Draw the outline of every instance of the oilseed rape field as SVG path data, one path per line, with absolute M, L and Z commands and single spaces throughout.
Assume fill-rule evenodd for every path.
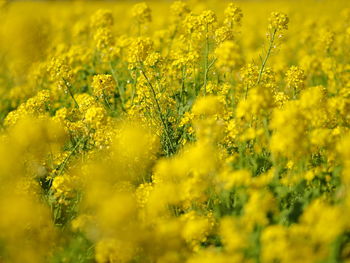
M 190 1 L 41 1 L 35 2 L 0 1 L 0 262 L 11 263 L 308 263 L 325 263 L 350 262 L 350 6 L 348 0 L 264 1 Z

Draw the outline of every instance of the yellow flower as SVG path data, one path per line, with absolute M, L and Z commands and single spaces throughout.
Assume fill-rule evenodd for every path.
M 113 97 L 114 94 L 116 89 L 116 84 L 112 76 L 108 74 L 98 74 L 93 77 L 92 85 L 94 97 L 95 96 L 98 98 L 104 98 Z
M 283 13 L 279 12 L 272 12 L 269 19 L 269 29 L 273 30 L 279 32 L 277 31 L 287 30 L 288 28 L 289 19 L 287 15 Z
M 299 91 L 304 88 L 305 81 L 306 77 L 303 70 L 300 68 L 296 66 L 293 66 L 287 71 L 286 76 L 287 86 L 295 91 Z
M 134 5 L 131 10 L 132 17 L 137 20 L 138 23 L 143 24 L 152 20 L 151 11 L 151 10 L 145 2 L 143 2 Z
M 187 4 L 185 2 L 181 1 L 174 1 L 170 8 L 172 14 L 176 20 L 180 19 L 186 16 L 186 14 L 190 12 L 190 11 Z
M 242 10 L 238 7 L 236 6 L 232 3 L 230 3 L 224 12 L 225 16 L 225 18 L 224 23 L 230 27 L 232 28 L 234 26 L 240 25 L 243 15 Z
M 192 113 L 195 115 L 199 116 L 203 115 L 206 116 L 210 116 L 218 114 L 221 114 L 223 111 L 223 106 L 221 102 L 217 96 L 208 96 L 204 97 L 200 97 L 195 103 L 192 109 Z
M 91 20 L 91 27 L 94 28 L 101 28 L 110 27 L 113 25 L 114 21 L 113 16 L 111 10 L 103 9 L 99 9 L 92 15 Z
M 94 128 L 100 128 L 101 126 L 105 124 L 107 115 L 105 109 L 101 107 L 92 107 L 88 109 L 85 114 L 85 122 L 89 125 Z
M 215 50 L 215 54 L 217 58 L 217 61 L 215 65 L 221 70 L 224 72 L 229 72 L 241 66 L 243 62 L 243 59 L 242 59 L 239 45 L 235 42 L 230 40 L 226 40 L 218 46 Z

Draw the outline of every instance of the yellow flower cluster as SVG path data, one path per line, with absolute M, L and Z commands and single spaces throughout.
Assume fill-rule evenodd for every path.
M 138 23 L 143 24 L 147 22 L 151 22 L 152 18 L 151 14 L 151 10 L 145 2 L 137 4 L 136 4 L 132 7 L 131 11 L 132 13 L 132 17 L 137 20 Z
M 286 76 L 287 85 L 294 91 L 299 91 L 304 88 L 305 75 L 303 70 L 295 66 L 293 66 L 287 71 Z
M 190 1 L 155 1 L 135 3 L 127 1 L 73 1 L 69 2 L 43 1 L 24 3 L 20 1 L 0 1 L 0 210 L 0 262 L 163 263 L 293 263 L 297 262 L 326 263 L 350 262 L 350 224 L 347 216 L 350 211 L 350 11 L 347 0 L 263 1 L 240 1 L 233 3 L 215 0 Z
M 97 97 L 98 98 L 108 97 L 112 97 L 114 95 L 116 87 L 115 86 L 115 82 L 112 76 L 108 74 L 98 74 L 100 75 L 96 75 L 93 77 L 93 81 L 91 85 L 93 90 L 93 95 Z
M 289 19 L 287 15 L 279 12 L 272 12 L 269 19 L 269 29 L 271 29 L 277 31 L 287 30 L 288 29 L 288 25 Z

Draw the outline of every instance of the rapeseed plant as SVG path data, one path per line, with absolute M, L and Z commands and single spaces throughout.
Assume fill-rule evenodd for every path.
M 108 263 L 147 262 L 151 263 L 244 262 L 288 263 L 301 262 L 350 262 L 350 226 L 347 215 L 350 210 L 350 48 L 350 12 L 346 0 L 266 1 L 191 1 L 166 2 L 54 2 L 20 2 L 0 1 L 0 141 L 0 262 L 87 262 Z

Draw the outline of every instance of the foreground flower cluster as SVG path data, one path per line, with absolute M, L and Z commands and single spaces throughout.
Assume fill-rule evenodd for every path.
M 290 2 L 281 1 L 239 2 L 209 1 L 130 3 L 12 3 L 2 2 L 0 10 L 0 122 L 0 262 L 93 262 L 206 263 L 265 262 L 277 263 L 314 262 L 350 262 L 350 107 L 350 13 L 346 0 L 318 1 Z

